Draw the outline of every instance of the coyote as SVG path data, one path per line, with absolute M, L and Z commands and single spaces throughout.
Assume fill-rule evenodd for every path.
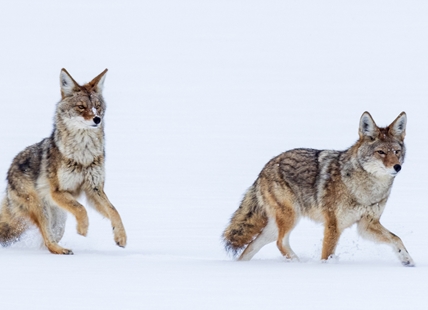
M 231 252 L 235 256 L 241 252 L 239 260 L 249 260 L 265 245 L 276 240 L 277 247 L 285 258 L 292 260 L 298 258 L 289 245 L 289 236 L 301 216 L 305 216 L 313 220 L 324 224 L 324 235 L 321 259 L 326 260 L 333 256 L 340 236 L 344 229 L 356 223 L 360 234 L 365 238 L 390 245 L 404 266 L 414 266 L 414 262 L 399 237 L 387 230 L 380 222 L 380 218 L 387 202 L 395 176 L 401 170 L 405 155 L 404 142 L 407 118 L 404 111 L 386 128 L 378 127 L 369 113 L 365 111 L 361 117 L 359 127 L 359 140 L 346 151 L 303 149 L 296 149 L 285 152 L 274 158 L 267 163 L 252 186 L 247 190 L 239 208 L 235 212 L 223 234 L 226 250 Z
M 88 230 L 88 219 L 86 209 L 75 199 L 83 192 L 91 205 L 104 216 L 111 220 L 116 244 L 121 247 L 126 246 L 126 233 L 118 212 L 108 199 L 104 191 L 105 174 L 104 167 L 104 116 L 106 107 L 102 94 L 107 69 L 85 85 L 80 86 L 64 68 L 60 74 L 61 101 L 57 104 L 54 119 L 54 128 L 51 136 L 25 149 L 15 157 L 8 171 L 6 194 L 1 203 L 0 212 L 0 244 L 6 246 L 16 241 L 31 224 L 35 224 L 42 236 L 44 243 L 50 252 L 56 254 L 73 254 L 73 252 L 58 245 L 64 233 L 67 211 L 74 215 L 77 222 L 77 232 L 85 237 Z

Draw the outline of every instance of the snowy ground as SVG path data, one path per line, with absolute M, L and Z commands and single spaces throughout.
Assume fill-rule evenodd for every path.
M 22 241 L 9 248 L 0 248 L 0 309 L 361 309 L 427 309 L 428 215 L 425 195 L 428 185 L 424 175 L 427 132 L 428 68 L 428 3 L 421 1 L 199 1 L 17 1 L 0 2 L 0 87 L 2 95 L 0 118 L 0 173 L 4 177 L 12 159 L 21 149 L 51 134 L 54 104 L 59 100 L 59 72 L 64 66 L 78 82 L 87 82 L 108 67 L 104 96 L 107 102 L 107 193 L 122 215 L 129 239 L 125 250 L 115 246 L 108 221 L 90 211 L 90 230 L 87 238 L 76 235 L 74 218 L 69 217 L 62 245 L 73 249 L 75 256 L 54 256 L 41 246 L 41 238 L 36 230 L 29 232 Z M 415 268 L 403 268 L 390 249 L 361 239 L 353 227 L 343 234 L 337 250 L 338 261 L 320 264 L 322 227 L 304 219 L 292 234 L 291 243 L 301 263 L 285 263 L 274 245 L 266 246 L 251 262 L 237 263 L 224 253 L 220 239 L 221 233 L 246 190 L 269 159 L 288 149 L 299 147 L 345 149 L 357 140 L 358 120 L 367 109 L 379 125 L 388 125 L 403 109 L 408 115 L 407 141 L 408 153 L 406 162 L 397 178 L 382 221 L 385 226 L 401 237 L 417 264 Z

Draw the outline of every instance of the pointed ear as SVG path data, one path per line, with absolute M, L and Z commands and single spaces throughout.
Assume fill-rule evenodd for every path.
M 103 89 L 105 79 L 108 69 L 106 69 L 96 77 L 90 82 L 88 83 L 95 92 L 101 93 Z
M 379 131 L 379 130 L 376 124 L 371 116 L 369 112 L 365 111 L 362 115 L 360 119 L 359 132 L 360 138 L 369 137 L 373 139 L 378 135 Z
M 61 92 L 62 98 L 69 96 L 70 96 L 75 92 L 80 90 L 80 87 L 67 71 L 67 70 L 63 68 L 60 73 L 60 82 Z
M 407 117 L 405 112 L 403 112 L 388 126 L 389 128 L 389 133 L 393 136 L 403 141 L 405 137 L 406 133 L 406 131 Z

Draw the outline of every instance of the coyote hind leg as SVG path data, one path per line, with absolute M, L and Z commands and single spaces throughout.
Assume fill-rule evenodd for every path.
M 29 220 L 36 225 L 40 232 L 43 238 L 44 243 L 50 252 L 54 254 L 73 254 L 71 250 L 60 247 L 53 236 L 51 229 L 50 216 L 50 210 L 46 209 L 48 208 L 39 198 L 35 192 L 31 191 L 27 193 L 26 192 L 25 196 L 15 192 L 10 192 L 10 200 L 11 208 L 18 210 L 19 216 L 25 219 Z
M 283 213 L 279 216 L 277 216 L 278 233 L 277 246 L 282 255 L 287 259 L 292 260 L 298 260 L 298 257 L 291 248 L 289 241 L 290 234 L 292 230 L 295 226 L 297 221 L 296 218 L 295 213 L 292 209 L 288 209 L 284 212 L 280 212 Z
M 267 191 L 265 195 L 265 200 L 271 207 L 275 212 L 275 217 L 277 228 L 278 233 L 277 238 L 277 246 L 282 255 L 287 259 L 292 260 L 298 260 L 297 255 L 293 251 L 290 246 L 289 239 L 290 234 L 292 230 L 295 226 L 298 220 L 298 217 L 294 208 L 293 204 L 289 198 L 292 194 L 287 188 L 275 188 L 271 191 Z
M 278 230 L 275 221 L 271 219 L 269 219 L 267 224 L 260 234 L 251 242 L 249 244 L 245 249 L 238 259 L 240 261 L 247 261 L 251 259 L 262 247 L 272 242 L 277 238 L 277 234 Z
M 67 215 L 66 211 L 56 206 L 46 204 L 47 207 L 50 213 L 50 227 L 52 232 L 53 238 L 56 242 L 59 242 L 62 238 L 64 234 L 65 230 Z
M 41 233 L 45 244 L 49 251 L 54 254 L 61 254 L 72 255 L 73 253 L 71 250 L 63 248 L 59 246 L 53 235 L 51 230 L 51 226 L 47 214 L 49 212 L 41 212 L 37 211 L 29 213 L 32 220 L 36 225 Z

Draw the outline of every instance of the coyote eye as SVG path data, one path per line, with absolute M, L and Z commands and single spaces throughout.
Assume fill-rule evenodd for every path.
M 395 155 L 399 156 L 398 155 L 400 154 L 400 150 L 396 150 L 394 151 Z
M 378 150 L 377 153 L 379 153 L 381 155 L 386 155 L 386 153 L 384 151 L 380 150 Z
M 83 110 L 86 108 L 82 105 L 78 105 L 78 107 L 79 109 Z

